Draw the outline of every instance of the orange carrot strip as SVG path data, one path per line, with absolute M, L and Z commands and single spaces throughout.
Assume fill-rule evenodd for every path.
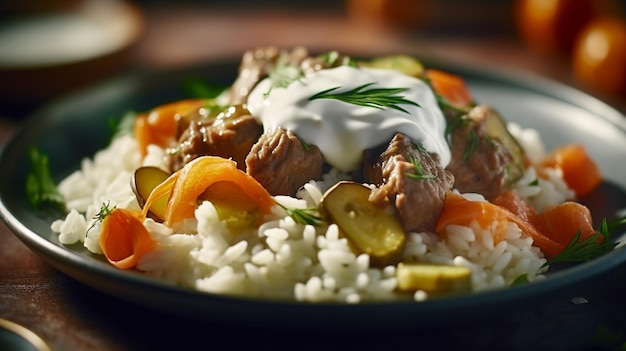
M 172 140 L 176 137 L 177 127 L 177 120 L 180 116 L 191 112 L 204 106 L 206 100 L 200 99 L 187 99 L 165 104 L 160 106 L 152 110 L 139 114 L 135 120 L 134 129 L 134 134 L 139 144 L 140 151 L 142 156 L 146 154 L 148 145 L 154 144 L 163 147 L 167 147 Z
M 443 97 L 450 103 L 459 107 L 464 107 L 472 103 L 473 99 L 469 90 L 464 80 L 461 76 L 436 69 L 426 69 L 426 76 L 430 81 L 432 86 L 436 93 L 437 93 Z
M 602 182 L 602 175 L 595 161 L 591 158 L 582 145 L 578 144 L 568 144 L 559 147 L 554 150 L 541 162 L 541 166 L 545 167 L 558 168 L 562 170 L 564 180 L 569 187 L 575 191 L 577 197 L 583 197 L 588 194 Z
M 471 201 L 456 193 L 450 192 L 445 196 L 444 208 L 438 220 L 435 231 L 440 234 L 448 224 L 453 224 L 467 226 L 474 220 L 478 221 L 481 228 L 487 228 L 496 222 L 496 229 L 494 235 L 494 244 L 502 240 L 506 231 L 506 217 L 504 211 L 496 211 L 494 206 L 486 202 Z
M 187 164 L 180 170 L 176 172 L 164 182 L 156 187 L 145 202 L 144 209 L 145 214 L 151 204 L 158 198 L 164 196 L 167 192 L 171 191 L 165 216 L 164 223 L 169 226 L 186 218 L 192 218 L 199 201 L 208 200 L 220 205 L 225 205 L 233 209 L 245 211 L 257 211 L 263 214 L 270 214 L 272 207 L 275 203 L 273 198 L 262 185 L 251 176 L 237 168 L 235 161 L 214 156 L 203 156 L 195 159 Z
M 116 267 L 122 269 L 129 269 L 134 267 L 142 256 L 155 248 L 156 243 L 142 223 L 143 218 L 140 212 L 132 210 L 120 208 L 115 208 L 111 213 L 104 218 L 100 235 L 99 240 L 100 245 L 107 260 Z
M 542 233 L 546 232 L 543 221 L 535 209 L 528 203 L 522 200 L 514 190 L 509 190 L 502 193 L 492 200 L 494 204 L 505 208 L 524 221 L 531 225 Z
M 543 222 L 546 229 L 546 234 L 555 241 L 565 246 L 569 244 L 577 233 L 582 232 L 579 241 L 584 240 L 596 232 L 593 226 L 591 211 L 585 206 L 577 202 L 569 201 L 558 205 L 543 212 L 539 217 Z
M 591 211 L 585 206 L 577 202 L 569 201 L 548 209 L 541 213 L 537 213 L 534 208 L 520 198 L 515 191 L 510 190 L 499 195 L 492 203 L 506 208 L 522 220 L 527 222 L 544 235 L 563 246 L 567 246 L 578 232 L 581 231 L 580 241 L 584 240 L 596 232 L 593 226 Z
M 541 233 L 533 226 L 506 208 L 492 203 L 481 201 L 471 201 L 456 193 L 449 192 L 446 196 L 442 213 L 436 225 L 436 232 L 441 233 L 448 224 L 454 224 L 468 226 L 473 220 L 477 220 L 480 226 L 484 229 L 496 222 L 496 229 L 494 235 L 494 242 L 497 243 L 503 239 L 506 231 L 507 222 L 514 222 L 525 233 L 533 238 L 534 245 L 540 248 L 548 258 L 554 257 L 564 249 L 564 246 L 558 243 Z

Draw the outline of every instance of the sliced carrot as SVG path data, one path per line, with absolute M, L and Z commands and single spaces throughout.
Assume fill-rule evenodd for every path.
M 445 98 L 450 103 L 461 108 L 467 106 L 473 102 L 473 99 L 469 89 L 465 81 L 461 76 L 445 71 L 430 68 L 425 71 L 427 77 L 430 81 L 432 86 L 436 93 Z
M 496 227 L 494 234 L 494 244 L 502 240 L 506 231 L 507 219 L 503 211 L 497 211 L 498 208 L 487 202 L 481 201 L 471 201 L 460 195 L 449 191 L 445 198 L 444 208 L 437 222 L 435 231 L 440 234 L 448 224 L 454 224 L 458 225 L 469 226 L 472 221 L 476 220 L 481 228 L 486 228 L 495 223 Z
M 177 120 L 182 115 L 187 114 L 205 105 L 205 100 L 201 99 L 184 99 L 159 106 L 149 111 L 139 114 L 136 118 L 134 126 L 134 134 L 139 144 L 140 151 L 143 157 L 146 154 L 148 145 L 154 144 L 162 147 L 166 147 L 173 141 L 176 136 L 177 130 Z
M 522 200 L 514 190 L 509 190 L 502 193 L 492 200 L 493 204 L 503 207 L 507 209 L 524 221 L 530 224 L 542 233 L 545 232 L 544 224 L 537 211 L 528 203 Z
M 565 246 L 569 244 L 577 233 L 581 233 L 579 241 L 584 240 L 596 232 L 593 226 L 591 211 L 585 206 L 576 202 L 568 201 L 546 210 L 540 216 L 546 230 L 546 234 L 555 241 Z
M 558 243 L 564 246 L 568 245 L 579 231 L 582 232 L 579 241 L 584 240 L 596 232 L 593 226 L 592 216 L 590 210 L 585 206 L 579 203 L 571 201 L 565 202 L 550 208 L 539 214 L 532 206 L 521 199 L 514 190 L 510 190 L 499 195 L 492 203 L 506 208 L 519 217 L 530 224 L 541 233 Z
M 184 219 L 193 217 L 195 209 L 200 201 L 206 200 L 214 202 L 214 205 L 223 206 L 239 211 L 256 212 L 263 214 L 269 214 L 275 202 L 273 198 L 262 185 L 251 176 L 237 168 L 236 163 L 232 160 L 214 156 L 203 156 L 195 159 L 187 164 L 180 170 L 176 172 L 154 189 L 146 201 L 143 210 L 144 217 L 151 206 L 158 198 L 169 196 L 168 204 L 165 215 L 164 223 L 169 226 Z
M 554 257 L 564 249 L 564 245 L 556 242 L 543 234 L 527 221 L 516 215 L 507 208 L 483 201 L 471 201 L 456 193 L 449 192 L 446 196 L 442 213 L 436 225 L 436 232 L 441 233 L 448 224 L 454 224 L 466 226 L 470 225 L 473 220 L 477 220 L 481 228 L 486 228 L 495 223 L 496 227 L 494 231 L 494 244 L 500 241 L 504 238 L 507 228 L 508 222 L 514 222 L 521 230 L 532 238 L 535 246 L 539 247 L 548 258 Z
M 564 180 L 569 187 L 575 191 L 577 197 L 583 197 L 588 194 L 602 182 L 602 175 L 597 165 L 587 152 L 583 145 L 577 144 L 566 144 L 555 149 L 542 160 L 540 165 L 544 167 L 559 168 L 562 170 Z
M 99 240 L 100 245 L 107 260 L 113 265 L 121 269 L 129 269 L 135 267 L 139 259 L 145 254 L 155 249 L 156 243 L 143 224 L 143 215 L 138 211 L 120 208 L 116 208 L 104 218 L 100 235 Z

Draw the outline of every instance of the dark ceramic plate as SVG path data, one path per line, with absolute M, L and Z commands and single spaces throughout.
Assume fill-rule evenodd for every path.
M 58 181 L 79 167 L 79 161 L 105 146 L 110 135 L 108 124 L 109 118 L 117 118 L 129 110 L 142 111 L 163 103 L 186 97 L 183 86 L 187 78 L 202 78 L 214 83 L 230 84 L 235 76 L 238 62 L 231 61 L 176 71 L 126 76 L 64 99 L 37 112 L 5 146 L 0 155 L 0 216 L 25 244 L 59 270 L 91 287 L 135 303 L 176 314 L 237 324 L 274 326 L 283 328 L 326 327 L 337 329 L 360 328 L 397 329 L 403 325 L 412 327 L 487 317 L 510 312 L 529 303 L 543 301 L 603 275 L 626 261 L 626 249 L 620 245 L 612 252 L 589 262 L 553 272 L 543 281 L 518 287 L 457 297 L 435 299 L 420 303 L 394 302 L 367 303 L 358 305 L 314 304 L 217 296 L 171 286 L 132 272 L 119 270 L 80 248 L 61 246 L 49 226 L 54 217 L 33 211 L 24 195 L 24 178 L 29 166 L 27 152 L 34 145 L 50 156 L 53 177 Z M 565 86 L 536 77 L 499 72 L 492 72 L 433 61 L 427 64 L 461 74 L 466 78 L 476 99 L 496 107 L 506 119 L 540 131 L 547 149 L 569 142 L 582 142 L 597 161 L 606 179 L 596 191 L 582 201 L 589 206 L 596 220 L 624 215 L 626 203 L 626 124 L 622 114 L 594 98 Z M 614 240 L 622 241 L 624 235 L 613 235 Z

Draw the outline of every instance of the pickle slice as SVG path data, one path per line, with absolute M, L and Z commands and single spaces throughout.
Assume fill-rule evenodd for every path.
M 406 235 L 401 223 L 392 208 L 381 208 L 369 201 L 371 189 L 359 183 L 348 181 L 343 181 L 336 184 L 324 194 L 320 204 L 320 209 L 330 222 L 337 224 L 342 235 L 348 239 L 356 253 L 366 253 L 370 255 L 370 263 L 374 266 L 384 266 L 397 263 L 400 259 L 405 245 Z
M 420 61 L 413 57 L 406 55 L 391 55 L 387 56 L 381 56 L 368 61 L 360 62 L 360 65 L 365 67 L 395 70 L 410 76 L 419 77 L 424 73 L 424 66 Z
M 442 294 L 467 293 L 471 292 L 471 271 L 468 267 L 447 265 L 438 265 L 426 263 L 415 262 L 407 263 L 403 262 L 398 264 L 396 271 L 396 276 L 398 283 L 398 289 L 407 292 L 414 292 L 418 290 L 422 290 L 430 294 Z
M 145 166 L 137 169 L 134 173 L 131 180 L 131 187 L 135 195 L 140 206 L 143 208 L 145 202 L 148 198 L 153 189 L 164 181 L 169 177 L 169 173 L 157 167 Z M 158 221 L 162 221 L 165 216 L 168 198 L 166 197 L 156 200 L 150 208 L 148 215 Z

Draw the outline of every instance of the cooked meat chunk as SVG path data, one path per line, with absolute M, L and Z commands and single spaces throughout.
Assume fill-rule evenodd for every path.
M 274 70 L 278 61 L 281 56 L 281 50 L 274 46 L 270 46 L 247 51 L 243 55 L 238 72 L 238 76 L 228 92 L 228 102 L 233 105 L 245 103 L 249 94 L 260 81 L 268 76 L 270 72 Z M 300 65 L 302 61 L 308 55 L 308 51 L 302 47 L 297 47 L 287 54 L 286 64 L 296 66 Z
M 285 195 L 294 196 L 300 187 L 310 180 L 317 180 L 321 179 L 324 162 L 323 156 L 317 147 L 313 145 L 305 145 L 292 131 L 279 129 L 273 131 L 265 132 L 254 146 L 246 158 L 247 173 L 256 179 L 273 195 Z
M 454 184 L 454 177 L 440 165 L 440 160 L 437 154 L 430 153 L 415 144 L 405 134 L 397 133 L 388 145 L 366 151 L 364 161 L 364 181 L 378 185 L 369 200 L 382 205 L 388 200 L 395 206 L 406 231 L 433 231 L 437 220 L 442 210 L 446 193 L 452 189 Z
M 447 168 L 455 177 L 455 188 L 462 192 L 474 192 L 483 194 L 487 200 L 492 200 L 508 188 L 507 168 L 514 158 L 507 148 L 498 140 L 492 137 L 488 133 L 486 124 L 489 107 L 480 105 L 471 109 L 469 113 L 456 122 L 456 127 L 452 130 L 450 135 L 452 156 L 451 161 Z
M 230 158 L 237 162 L 238 168 L 245 171 L 245 157 L 264 131 L 262 125 L 248 113 L 242 112 L 241 108 L 232 107 L 228 112 L 220 114 L 216 119 L 194 121 L 190 123 L 179 139 L 179 143 L 175 153 L 170 154 L 168 161 L 169 170 L 173 172 L 181 168 L 187 163 L 200 156 L 209 155 Z
M 263 79 L 269 76 L 272 71 L 280 64 L 287 66 L 298 67 L 303 74 L 309 74 L 327 68 L 336 67 L 345 64 L 350 57 L 333 52 L 318 56 L 310 56 L 306 48 L 302 47 L 297 47 L 288 53 L 273 46 L 259 48 L 245 52 L 242 58 L 237 77 L 228 92 L 228 103 L 233 104 L 241 104 L 246 102 L 248 96 L 255 86 Z

